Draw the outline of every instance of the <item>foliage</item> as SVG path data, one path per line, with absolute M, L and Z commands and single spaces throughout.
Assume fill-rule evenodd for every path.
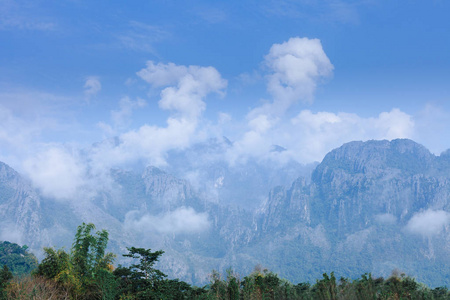
M 38 267 L 35 273 L 36 276 L 41 276 L 47 279 L 53 279 L 57 284 L 74 298 L 93 299 L 91 298 L 114 299 L 115 294 L 111 296 L 111 290 L 115 290 L 115 280 L 110 271 L 115 255 L 111 253 L 105 253 L 108 240 L 108 234 L 106 230 L 99 231 L 93 236 L 91 232 L 96 228 L 92 223 L 88 224 L 83 223 L 78 228 L 70 254 L 62 249 L 56 250 L 52 248 L 44 248 L 45 257 Z
M 129 253 L 122 256 L 140 260 L 138 264 L 133 264 L 129 267 L 125 267 L 119 266 L 113 273 L 120 281 L 120 289 L 122 293 L 132 295 L 138 299 L 152 299 L 161 294 L 164 287 L 163 279 L 168 276 L 159 270 L 154 268 L 154 264 L 158 261 L 159 258 L 165 251 L 157 251 L 153 252 L 149 249 L 130 247 L 132 248 L 127 248 Z
M 2 269 L 0 271 L 0 299 L 6 299 L 6 292 L 5 290 L 8 285 L 10 280 L 13 279 L 13 275 L 12 273 L 7 266 L 8 265 L 4 265 Z
M 36 268 L 38 264 L 36 257 L 31 253 L 27 251 L 28 247 L 26 245 L 20 246 L 17 244 L 6 241 L 0 243 L 0 266 L 6 265 L 13 274 L 17 276 L 28 274 Z
M 274 299 L 281 299 L 335 300 L 349 300 L 356 299 L 360 300 L 393 299 L 427 299 L 431 300 L 444 299 L 450 299 L 450 293 L 446 287 L 442 287 L 430 289 L 404 274 L 399 276 L 395 273 L 387 279 L 379 278 L 372 278 L 371 274 L 363 274 L 360 279 L 352 280 L 341 278 L 338 282 L 333 272 L 330 274 L 324 273 L 322 279 L 318 280 L 312 286 L 308 283 L 301 283 L 294 285 L 288 281 L 280 278 L 276 274 L 265 269 L 261 272 L 260 268 L 256 268 L 254 272 L 244 278 L 240 286 L 238 296 L 229 292 L 235 286 L 232 280 L 222 280 L 220 275 L 217 271 L 213 271 L 212 278 L 212 284 L 207 291 L 208 295 L 208 299 L 247 299 L 251 300 Z
M 39 300 L 37 299 L 48 300 L 59 300 L 70 299 L 70 295 L 66 290 L 62 288 L 53 280 L 38 276 L 27 276 L 25 277 L 15 277 L 12 281 L 8 286 L 6 290 L 6 299 L 32 299 Z
M 336 279 L 334 272 L 326 273 L 312 285 L 308 283 L 293 284 L 287 280 L 281 278 L 275 273 L 257 266 L 251 274 L 242 278 L 230 268 L 226 270 L 225 277 L 217 271 L 212 271 L 210 284 L 204 287 L 194 287 L 187 283 L 176 279 L 167 279 L 165 274 L 154 267 L 164 251 L 153 251 L 149 249 L 130 247 L 124 256 L 133 259 L 133 263 L 127 267 L 120 266 L 114 270 L 112 266 L 114 255 L 106 252 L 108 234 L 104 229 L 93 235 L 94 224 L 83 224 L 78 227 L 70 253 L 62 249 L 44 248 L 45 256 L 31 277 L 14 277 L 6 264 L 0 271 L 0 299 L 101 299 L 105 300 L 126 299 L 160 299 L 169 300 L 188 299 L 207 300 L 211 299 L 224 300 L 301 300 L 330 300 L 423 299 L 431 300 L 450 299 L 450 293 L 446 286 L 432 289 L 395 270 L 390 278 L 373 278 L 371 274 L 363 274 L 359 279 L 353 280 L 345 278 Z

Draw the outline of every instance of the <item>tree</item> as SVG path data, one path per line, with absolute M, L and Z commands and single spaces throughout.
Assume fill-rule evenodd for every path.
M 74 271 L 82 278 L 87 278 L 85 279 L 93 278 L 98 270 L 104 269 L 108 269 L 113 262 L 115 255 L 111 253 L 105 253 L 108 241 L 108 233 L 106 230 L 98 231 L 97 236 L 91 235 L 91 230 L 95 229 L 95 225 L 91 223 L 87 224 L 83 223 L 78 228 L 71 251 L 71 259 L 74 267 Z
M 168 276 L 153 266 L 164 252 L 163 250 L 153 252 L 149 249 L 131 247 L 126 249 L 128 249 L 129 253 L 122 256 L 134 259 L 138 259 L 139 263 L 130 265 L 130 267 L 125 267 L 119 266 L 113 273 L 120 281 L 121 293 L 125 295 L 132 295 L 138 299 L 156 299 L 163 294 L 164 286 L 164 278 Z
M 0 271 L 0 299 L 7 299 L 5 289 L 7 286 L 9 281 L 13 278 L 13 274 L 12 273 L 7 266 L 8 265 L 4 265 L 2 269 Z
M 56 250 L 53 248 L 48 247 L 44 247 L 45 258 L 42 261 L 38 266 L 37 270 L 35 271 L 35 275 L 43 276 L 50 279 L 54 279 L 58 277 L 63 271 L 71 268 L 70 256 L 67 252 L 62 249 Z
M 239 285 L 240 287 L 239 276 L 230 268 L 226 270 L 227 276 L 227 298 L 230 300 L 239 300 L 240 296 L 240 292 Z
M 0 266 L 7 265 L 9 270 L 15 275 L 25 275 L 37 268 L 38 262 L 35 256 L 27 251 L 28 247 L 25 245 L 21 246 L 17 244 L 6 241 L 0 243 Z
M 43 248 L 46 256 L 39 266 L 35 275 L 55 280 L 59 285 L 69 292 L 75 297 L 89 299 L 87 298 L 99 297 L 105 299 L 114 299 L 109 296 L 105 296 L 114 285 L 115 281 L 113 277 L 106 273 L 111 273 L 112 265 L 115 255 L 111 253 L 106 253 L 106 249 L 108 240 L 108 233 L 106 230 L 98 231 L 95 236 L 91 233 L 96 227 L 91 223 L 87 224 L 83 223 L 77 230 L 70 254 L 62 249 L 56 250 L 52 248 Z
M 319 280 L 317 280 L 316 284 L 313 286 L 314 296 L 315 299 L 332 300 L 337 299 L 337 290 L 336 279 L 334 273 L 335 272 L 331 272 L 330 276 L 326 273 L 323 274 L 323 279 Z

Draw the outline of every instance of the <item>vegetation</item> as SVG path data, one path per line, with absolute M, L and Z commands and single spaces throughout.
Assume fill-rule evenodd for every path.
M 38 262 L 35 256 L 27 251 L 28 247 L 26 245 L 20 246 L 17 244 L 6 241 L 0 243 L 0 266 L 6 265 L 13 275 L 18 276 L 28 274 L 38 266 Z
M 93 234 L 94 224 L 83 224 L 79 226 L 70 253 L 62 249 L 44 248 L 45 257 L 35 270 L 26 276 L 19 276 L 20 273 L 10 271 L 9 265 L 14 266 L 15 270 L 30 270 L 34 268 L 17 267 L 17 257 L 10 255 L 11 261 L 4 255 L 7 262 L 0 271 L 0 299 L 148 299 L 215 299 L 219 300 L 308 299 L 332 300 L 343 299 L 450 299 L 450 291 L 445 287 L 431 289 L 409 277 L 394 271 L 389 279 L 375 278 L 366 273 L 356 280 L 344 278 L 336 279 L 334 273 L 325 274 L 313 284 L 307 283 L 293 284 L 270 271 L 257 266 L 252 273 L 242 278 L 231 269 L 227 270 L 225 276 L 216 271 L 212 271 L 210 284 L 200 288 L 176 279 L 167 279 L 167 275 L 155 268 L 155 264 L 164 252 L 141 248 L 130 247 L 124 256 L 134 260 L 128 267 L 120 266 L 114 269 L 112 265 L 115 255 L 107 252 L 108 234 L 104 229 Z M 26 252 L 26 248 L 5 242 L 9 249 L 21 249 Z

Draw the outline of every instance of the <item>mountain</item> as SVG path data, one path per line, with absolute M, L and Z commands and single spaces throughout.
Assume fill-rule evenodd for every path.
M 319 276 L 325 267 L 343 276 L 352 276 L 369 271 L 386 276 L 395 268 L 417 276 L 430 284 L 448 284 L 450 277 L 450 230 L 449 171 L 447 154 L 436 157 L 421 145 L 409 140 L 351 142 L 328 153 L 314 171 L 309 186 L 301 179 L 297 180 L 290 189 L 276 188 L 269 194 L 268 200 L 257 214 L 256 223 L 262 232 L 260 236 L 264 238 L 263 246 L 269 236 L 275 238 L 273 250 L 269 248 L 266 259 L 273 257 L 297 257 L 295 266 L 282 263 L 281 274 L 312 278 Z M 299 261 L 308 268 L 303 273 L 296 270 Z
M 28 274 L 32 271 L 37 268 L 38 263 L 36 257 L 32 254 L 27 252 L 27 246 L 20 246 L 14 243 L 6 242 L 0 242 L 0 264 L 2 267 L 6 265 L 9 271 L 16 276 L 20 276 Z
M 42 211 L 41 200 L 38 194 L 32 187 L 30 183 L 25 180 L 14 170 L 5 163 L 0 162 L 0 240 L 10 239 L 20 243 L 27 241 L 32 246 L 38 245 L 47 240 L 45 232 L 42 232 Z
M 33 251 L 48 245 L 70 247 L 76 226 L 83 222 L 94 222 L 99 229 L 107 229 L 110 233 L 110 250 L 118 254 L 125 253 L 127 245 L 166 251 L 158 267 L 171 276 L 198 284 L 206 283 L 212 269 L 224 270 L 230 267 L 243 274 L 249 273 L 256 265 L 260 264 L 295 282 L 313 280 L 325 272 L 335 271 L 338 276 L 354 277 L 366 272 L 387 277 L 394 268 L 403 271 L 432 286 L 449 284 L 450 274 L 450 150 L 436 157 L 422 146 L 410 140 L 350 142 L 332 151 L 314 168 L 293 163 L 282 167 L 252 160 L 232 166 L 216 158 L 225 152 L 231 141 L 225 140 L 199 145 L 194 148 L 169 154 L 166 170 L 150 166 L 141 171 L 115 169 L 110 172 L 113 188 L 99 191 L 89 199 L 60 201 L 43 197 L 29 182 L 5 164 L 0 163 L 0 212 L 2 229 L 0 239 L 26 243 Z M 284 151 L 275 146 L 273 151 Z M 127 263 L 119 257 L 119 262 Z

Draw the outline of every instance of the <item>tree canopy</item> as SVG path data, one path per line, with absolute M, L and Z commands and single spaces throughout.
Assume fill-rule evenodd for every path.
M 230 268 L 226 270 L 225 276 L 213 270 L 210 276 L 211 282 L 203 287 L 195 287 L 177 279 L 168 279 L 166 275 L 154 266 L 165 251 L 131 247 L 127 248 L 128 253 L 122 255 L 132 260 L 128 267 L 119 265 L 115 270 L 113 264 L 115 255 L 106 251 L 108 240 L 108 233 L 105 229 L 94 233 L 95 225 L 82 223 L 78 228 L 69 253 L 63 249 L 44 248 L 45 257 L 30 276 L 17 276 L 22 274 L 11 272 L 9 265 L 15 266 L 16 270 L 26 270 L 17 267 L 19 259 L 12 254 L 27 253 L 27 248 L 7 242 L 1 243 L 3 258 L 6 252 L 11 259 L 0 270 L 0 299 L 97 299 L 110 300 L 133 299 L 160 299 L 171 300 L 186 299 L 249 300 L 276 299 L 285 300 L 307 299 L 311 300 L 370 299 L 425 299 L 429 300 L 450 299 L 450 291 L 445 287 L 431 289 L 412 278 L 395 271 L 389 278 L 373 278 L 371 274 L 363 274 L 359 279 L 353 280 L 346 278 L 337 279 L 334 273 L 325 274 L 313 284 L 309 283 L 294 284 L 272 272 L 259 266 L 251 273 L 242 277 Z M 29 253 L 27 258 L 33 258 L 36 264 L 35 256 Z

